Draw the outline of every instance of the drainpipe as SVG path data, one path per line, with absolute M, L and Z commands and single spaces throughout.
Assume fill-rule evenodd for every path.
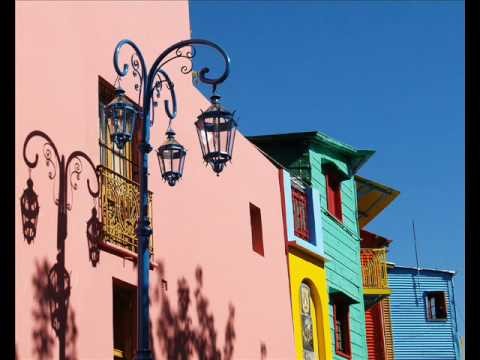
M 454 289 L 454 285 L 453 274 L 451 280 L 452 297 L 452 301 L 451 301 L 453 309 L 454 319 L 454 337 L 455 351 L 457 359 L 461 359 L 463 357 L 462 350 L 460 347 L 458 335 L 458 327 L 457 320 L 456 303 Z

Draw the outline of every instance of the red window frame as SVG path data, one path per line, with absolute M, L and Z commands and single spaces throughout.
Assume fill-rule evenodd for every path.
M 308 218 L 308 205 L 307 194 L 299 190 L 292 186 L 293 218 L 294 216 L 294 234 L 302 239 L 309 241 Z
M 336 354 L 343 357 L 347 359 L 351 359 L 350 325 L 349 304 L 341 300 L 337 300 L 333 305 L 334 323 L 335 349 Z
M 326 175 L 327 201 L 327 208 L 330 214 L 335 217 L 338 221 L 343 222 L 342 206 L 341 187 L 341 179 L 338 173 L 330 169 Z

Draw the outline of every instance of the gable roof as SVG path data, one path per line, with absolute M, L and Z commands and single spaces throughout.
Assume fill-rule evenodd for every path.
M 346 157 L 349 161 L 352 173 L 356 173 L 361 166 L 376 152 L 372 150 L 358 150 L 349 145 L 336 140 L 318 131 L 311 132 L 305 132 L 252 136 L 247 136 L 247 139 L 256 144 L 263 144 L 277 142 L 304 142 L 310 146 L 313 144 L 326 147 L 337 153 Z

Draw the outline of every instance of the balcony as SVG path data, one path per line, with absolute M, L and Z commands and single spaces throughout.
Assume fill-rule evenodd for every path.
M 105 167 L 101 167 L 101 191 L 100 196 L 101 220 L 103 225 L 102 236 L 102 240 L 103 244 L 114 245 L 110 249 L 122 251 L 127 250 L 136 254 L 137 252 L 137 236 L 136 231 L 139 214 L 139 184 Z M 148 215 L 152 226 L 152 193 L 149 191 L 149 198 Z M 153 236 L 150 236 L 149 249 L 153 253 Z
M 361 255 L 362 269 L 364 293 L 365 297 L 370 297 L 368 303 L 374 304 L 382 298 L 391 294 L 391 291 L 388 286 L 388 280 L 386 260 L 386 256 L 387 252 L 386 248 L 361 248 Z

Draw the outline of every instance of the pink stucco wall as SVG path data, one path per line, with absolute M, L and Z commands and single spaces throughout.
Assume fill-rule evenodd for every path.
M 173 309 L 177 309 L 177 281 L 184 276 L 190 289 L 190 316 L 195 327 L 198 323 L 194 294 L 196 286 L 195 269 L 201 267 L 203 274 L 203 294 L 208 300 L 208 312 L 212 314 L 217 335 L 217 348 L 223 348 L 230 303 L 234 308 L 234 359 L 260 359 L 261 344 L 265 345 L 267 358 L 290 359 L 295 357 L 286 260 L 284 251 L 282 218 L 277 171 L 243 136 L 237 134 L 233 163 L 218 177 L 203 163 L 194 124 L 199 110 L 208 107 L 208 102 L 192 85 L 190 76 L 180 74 L 181 61 L 166 68 L 175 83 L 179 108 L 175 126 L 177 138 L 188 150 L 183 180 L 173 189 L 162 182 L 154 151 L 150 156 L 150 189 L 153 193 L 154 261 L 163 265 L 169 289 L 165 292 Z M 188 3 L 179 1 L 110 1 L 17 1 L 16 9 L 16 199 L 20 198 L 29 175 L 22 156 L 22 147 L 27 134 L 39 129 L 49 135 L 61 153 L 67 155 L 80 149 L 90 156 L 95 164 L 99 164 L 98 127 L 98 75 L 113 83 L 116 76 L 112 63 L 113 50 L 118 40 L 129 37 L 140 47 L 149 66 L 160 52 L 170 44 L 190 37 Z M 72 286 L 70 306 L 77 332 L 68 346 L 67 355 L 79 359 L 112 359 L 113 338 L 112 297 L 112 276 L 136 285 L 136 269 L 131 261 L 103 251 L 95 268 L 88 259 L 86 227 L 94 203 L 86 188 L 86 178 L 93 175 L 85 165 L 79 188 L 68 193 L 72 208 L 68 213 L 68 236 L 66 240 L 66 268 L 71 274 Z M 23 240 L 19 201 L 16 205 L 16 311 L 15 339 L 19 359 L 58 359 L 58 345 L 53 331 L 47 325 L 43 330 L 53 343 L 46 342 L 43 356 L 38 351 L 39 338 L 33 334 L 48 321 L 48 312 L 42 319 L 42 305 L 34 284 L 43 263 L 54 264 L 56 253 L 57 210 L 54 203 L 59 179 L 50 180 L 44 160 L 41 155 L 39 164 L 31 173 L 41 206 L 36 239 L 29 245 Z M 265 258 L 252 251 L 250 226 L 249 201 L 262 209 Z M 151 271 L 151 314 L 156 358 L 165 358 L 157 332 L 161 300 L 155 295 L 160 283 L 157 271 Z M 166 123 L 164 114 L 159 106 L 150 142 L 156 147 L 163 142 Z M 127 80 L 121 83 L 132 98 L 137 99 L 131 82 Z M 34 150 L 41 152 L 41 141 L 31 143 L 29 155 L 33 158 Z M 235 99 L 226 99 L 227 104 L 235 105 Z

